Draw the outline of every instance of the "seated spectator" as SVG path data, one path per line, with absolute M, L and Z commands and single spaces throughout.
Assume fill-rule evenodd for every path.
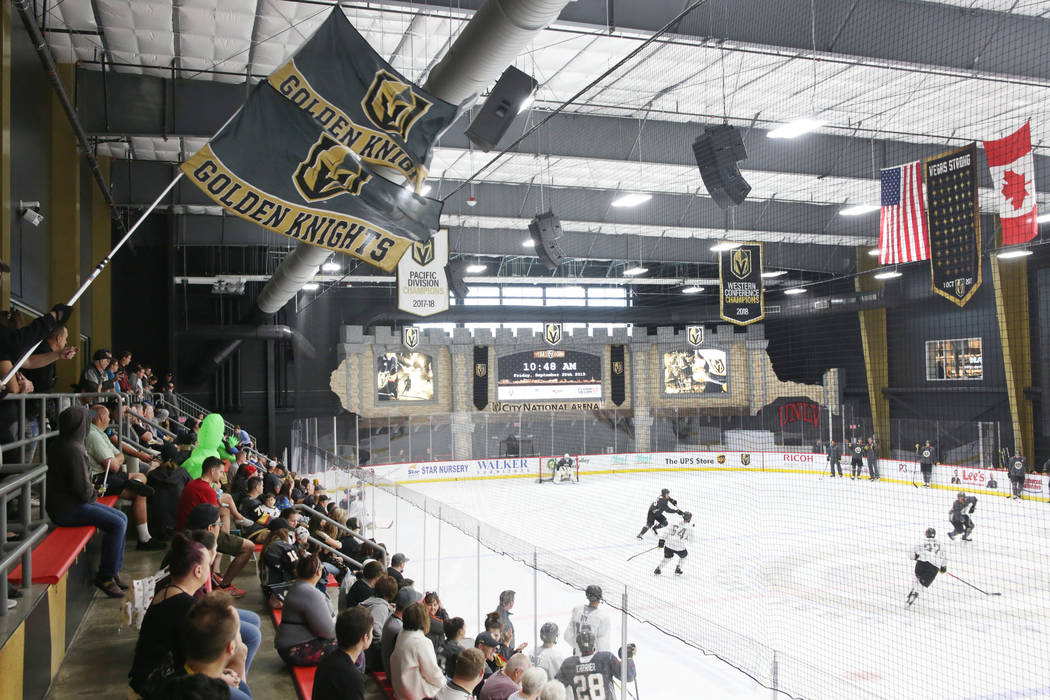
M 183 624 L 182 635 L 186 656 L 184 668 L 188 675 L 198 674 L 222 680 L 229 686 L 229 700 L 250 700 L 251 692 L 247 684 L 245 661 L 247 651 L 245 645 L 239 641 L 238 634 L 239 623 L 230 595 L 215 591 L 194 604 L 190 609 Z
M 513 694 L 521 689 L 521 679 L 527 669 L 531 668 L 531 663 L 526 655 L 521 653 L 516 653 L 508 661 L 505 667 L 485 680 L 483 687 L 479 696 L 480 700 L 506 700 Z
M 169 679 L 159 691 L 152 694 L 149 700 L 228 700 L 230 696 L 230 686 L 222 680 L 199 674 L 176 676 Z
M 454 672 L 450 676 L 450 680 L 434 695 L 434 700 L 471 700 L 474 690 L 483 679 L 485 667 L 484 655 L 478 649 L 466 649 L 455 658 Z
M 493 639 L 497 640 L 498 644 L 494 661 L 493 673 L 502 668 L 513 653 L 503 641 L 503 628 L 498 612 L 494 612 L 487 615 L 484 622 L 484 628 L 486 633 L 490 634 Z
M 434 646 L 435 653 L 439 654 L 445 642 L 444 623 L 448 618 L 448 613 L 441 605 L 437 592 L 425 592 L 423 602 L 428 611 L 430 619 L 430 630 L 427 635 Z
M 100 349 L 93 352 L 91 364 L 86 367 L 82 373 L 77 388 L 80 393 L 98 393 L 115 391 L 115 385 L 105 371 L 113 358 L 108 349 Z
M 465 623 L 463 618 L 455 617 L 445 621 L 443 626 L 446 639 L 438 653 L 438 660 L 445 670 L 446 675 L 453 678 L 457 656 L 464 650 L 462 642 L 465 636 Z
M 340 589 L 340 608 L 352 607 L 360 604 L 367 599 L 373 596 L 375 583 L 383 573 L 382 565 L 378 561 L 373 560 L 366 563 L 359 577 L 349 585 L 350 577 L 346 577 Z M 344 593 L 343 586 L 347 587 Z
M 521 679 L 521 689 L 509 696 L 508 700 L 537 700 L 543 685 L 547 682 L 548 676 L 545 670 L 535 667 L 531 667 L 524 672 Z
M 558 624 L 551 622 L 547 622 L 542 625 L 539 631 L 542 647 L 536 651 L 533 661 L 534 665 L 546 671 L 548 678 L 554 678 L 560 669 L 565 657 L 556 647 L 558 641 L 559 631 Z
M 387 570 L 388 575 L 392 576 L 398 583 L 399 587 L 405 586 L 403 573 L 405 565 L 408 560 L 404 554 L 400 553 L 395 553 L 391 559 L 390 564 Z
M 539 700 L 566 700 L 567 697 L 566 688 L 560 681 L 551 679 L 542 686 L 539 696 Z
M 282 620 L 275 638 L 275 646 L 281 658 L 288 664 L 294 666 L 316 666 L 324 655 L 336 646 L 334 616 L 334 611 L 330 600 L 326 594 L 318 590 L 316 586 L 324 570 L 317 555 L 307 555 L 296 564 L 297 579 L 285 596 L 282 612 Z
M 291 507 L 294 503 L 292 496 L 292 482 L 284 482 L 279 489 L 275 505 L 278 509 L 282 511 Z
M 283 520 L 278 519 L 270 523 L 272 527 L 269 531 L 269 536 L 264 543 L 258 569 L 261 586 L 268 605 L 275 610 L 281 608 L 287 590 L 294 583 L 296 574 L 296 565 L 299 559 L 298 553 L 292 541 L 293 535 Z
M 394 600 L 394 609 L 384 624 L 380 639 L 381 647 L 382 669 L 372 669 L 373 671 L 382 670 L 389 673 L 390 667 L 390 659 L 396 643 L 397 638 L 402 629 L 402 618 L 405 610 L 412 604 L 421 599 L 420 593 L 409 587 L 399 589 Z
M 158 584 L 149 607 L 144 615 L 129 676 L 131 688 L 140 695 L 147 697 L 158 689 L 164 679 L 176 673 L 185 662 L 185 649 L 180 635 L 183 621 L 195 601 L 194 595 L 210 578 L 211 555 L 203 545 L 180 533 L 173 538 L 170 549 L 164 560 L 169 576 L 166 581 Z
M 183 490 L 191 478 L 187 471 L 177 465 L 178 451 L 174 445 L 166 444 L 161 449 L 160 466 L 147 473 L 147 483 L 155 492 L 150 500 L 148 509 L 150 529 L 161 541 L 169 539 L 176 529 L 178 504 Z
M 246 593 L 242 590 L 233 586 L 233 581 L 250 559 L 254 551 L 254 545 L 249 541 L 230 533 L 230 518 L 240 516 L 229 514 L 231 508 L 228 495 L 224 495 L 223 506 L 220 510 L 220 516 L 223 522 L 222 530 L 219 536 L 219 552 L 231 556 L 231 561 L 217 587 L 236 597 L 241 597 Z M 187 528 L 187 519 L 191 510 L 200 504 L 209 504 L 219 508 L 220 499 L 213 485 L 219 481 L 223 463 L 216 457 L 207 457 L 202 464 L 201 478 L 189 481 L 184 488 L 180 497 L 177 515 L 177 528 L 181 530 Z
M 382 669 L 382 658 L 380 642 L 384 625 L 393 611 L 393 602 L 398 592 L 397 585 L 393 578 L 383 574 L 374 582 L 374 594 L 362 602 L 361 606 L 369 610 L 373 620 L 373 644 L 366 650 L 366 667 L 375 670 Z
M 373 620 L 369 611 L 362 607 L 356 607 L 343 610 L 336 619 L 335 627 L 338 649 L 325 657 L 318 665 L 312 688 L 312 697 L 316 700 L 364 700 L 365 676 L 355 663 L 371 646 L 373 639 Z
M 501 643 L 488 632 L 483 632 L 475 638 L 475 647 L 482 652 L 486 662 L 485 675 L 485 680 L 493 674 L 503 667 L 505 662 L 499 656 L 497 651 Z
M 121 598 L 125 587 L 117 575 L 123 563 L 127 517 L 119 510 L 96 503 L 96 493 L 91 481 L 90 473 L 91 463 L 83 446 L 90 422 L 90 411 L 79 405 L 69 407 L 59 415 L 59 433 L 48 452 L 45 507 L 49 516 L 56 525 L 69 527 L 94 526 L 103 532 L 101 560 L 94 584 L 110 597 Z
M 420 601 L 412 604 L 404 611 L 402 619 L 403 627 L 397 638 L 390 660 L 390 667 L 388 674 L 397 697 L 402 700 L 420 700 L 431 697 L 439 691 L 445 683 L 445 677 L 437 662 L 433 646 L 426 635 L 429 630 L 429 615 L 424 605 Z

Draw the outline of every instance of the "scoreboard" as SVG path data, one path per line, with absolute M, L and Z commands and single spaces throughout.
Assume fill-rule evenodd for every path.
M 572 350 L 543 349 L 509 354 L 499 358 L 497 362 L 497 401 L 571 400 L 581 399 L 602 400 L 602 359 L 600 355 Z

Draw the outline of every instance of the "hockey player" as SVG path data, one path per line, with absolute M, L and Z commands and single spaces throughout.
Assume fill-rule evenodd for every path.
M 670 496 L 670 490 L 666 488 L 661 490 L 660 497 L 653 502 L 649 508 L 647 515 L 647 520 L 645 525 L 637 535 L 637 539 L 642 539 L 644 534 L 652 527 L 654 534 L 658 533 L 658 529 L 667 525 L 667 520 L 663 513 L 675 513 L 680 514 L 683 512 L 677 508 L 677 501 Z
M 539 632 L 542 644 L 533 657 L 533 664 L 547 671 L 547 677 L 553 679 L 560 669 L 565 657 L 556 647 L 559 631 L 557 624 L 550 622 L 542 624 Z
M 863 465 L 863 458 L 865 450 L 864 444 L 859 440 L 854 440 L 849 446 L 851 458 L 851 479 L 855 479 L 860 476 Z
M 1014 457 L 1008 461 L 1008 474 L 1011 482 L 1013 494 L 1012 498 L 1017 499 L 1022 499 L 1023 495 L 1026 471 L 1028 467 L 1026 458 L 1021 455 L 1020 450 L 1015 449 Z
M 587 629 L 576 636 L 575 645 L 578 650 L 577 654 L 566 659 L 562 664 L 556 679 L 571 689 L 571 697 L 575 700 L 617 700 L 617 695 L 613 679 L 620 679 L 627 684 L 635 678 L 634 644 L 628 645 L 625 663 L 626 669 L 622 671 L 620 659 L 609 651 L 596 650 L 594 635 Z
M 868 462 L 869 478 L 873 481 L 881 479 L 878 463 L 878 444 L 874 437 L 872 436 L 867 439 L 865 446 L 865 452 Z
M 925 530 L 925 539 L 920 545 L 916 546 L 913 556 L 916 561 L 914 571 L 916 581 L 907 597 L 907 605 L 911 605 L 919 595 L 921 588 L 928 588 L 939 572 L 944 574 L 947 570 L 945 556 L 940 544 L 936 539 L 936 531 L 932 527 Z
M 827 453 L 827 460 L 829 464 L 831 472 L 831 477 L 836 476 L 836 470 L 839 477 L 843 476 L 841 467 L 842 447 L 833 438 L 829 443 Z
M 949 517 L 954 529 L 949 535 L 950 539 L 954 540 L 955 536 L 961 533 L 963 534 L 962 540 L 970 541 L 970 534 L 975 527 L 969 515 L 974 512 L 977 500 L 975 496 L 967 496 L 964 492 L 960 491 L 957 495 L 957 499 L 953 502 Z
M 931 482 L 933 465 L 936 461 L 936 456 L 935 451 L 929 440 L 926 440 L 923 446 L 917 448 L 917 452 L 919 456 L 920 466 L 923 481 L 925 487 L 929 488 Z
M 692 542 L 692 538 L 695 526 L 691 521 L 693 515 L 689 512 L 682 512 L 682 523 L 672 524 L 668 533 L 658 541 L 658 545 L 663 548 L 663 558 L 654 571 L 654 575 L 661 575 L 662 567 L 670 562 L 676 554 L 679 558 L 679 562 L 675 569 L 675 575 L 683 574 L 682 567 L 685 558 L 688 554 L 687 545 Z
M 568 625 L 564 634 L 564 640 L 572 646 L 575 654 L 577 651 L 576 640 L 581 631 L 588 630 L 593 634 L 593 639 L 597 649 L 603 651 L 612 651 L 612 621 L 604 610 L 599 609 L 599 605 L 602 600 L 602 588 L 597 585 L 591 585 L 586 588 L 585 593 L 588 603 L 574 608 Z
M 563 457 L 557 460 L 553 467 L 554 475 L 554 482 L 559 483 L 563 481 L 572 481 L 572 471 L 573 461 L 568 452 Z

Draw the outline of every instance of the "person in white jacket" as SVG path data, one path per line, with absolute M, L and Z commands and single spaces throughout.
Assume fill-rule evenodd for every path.
M 432 697 L 446 684 L 446 677 L 437 663 L 433 644 L 428 637 L 430 618 L 426 607 L 419 601 L 407 607 L 402 616 L 403 628 L 397 639 L 390 659 L 389 678 L 394 688 L 395 696 L 398 700 L 421 700 Z

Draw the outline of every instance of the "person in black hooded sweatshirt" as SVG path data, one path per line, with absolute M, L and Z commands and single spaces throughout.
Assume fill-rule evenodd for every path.
M 93 414 L 85 407 L 77 405 L 66 409 L 58 416 L 59 435 L 48 448 L 48 470 L 46 478 L 46 511 L 56 525 L 67 527 L 94 526 L 104 533 L 100 566 L 94 584 L 110 597 L 120 598 L 127 587 L 118 577 L 124 556 L 127 516 L 119 510 L 97 503 L 95 490 L 90 477 L 90 461 L 85 451 L 84 440 Z

